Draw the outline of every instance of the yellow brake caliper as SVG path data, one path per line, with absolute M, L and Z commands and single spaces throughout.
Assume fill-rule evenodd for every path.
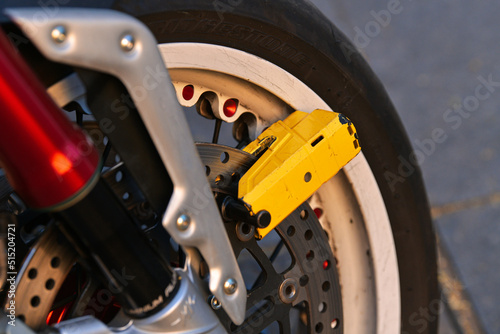
M 276 122 L 267 129 L 254 141 L 243 150 L 249 153 L 260 157 L 255 163 L 242 177 L 239 182 L 238 198 L 244 202 L 252 215 L 264 210 L 268 211 L 271 216 L 271 222 L 266 228 L 257 228 L 257 238 L 262 238 L 266 235 L 333 176 L 360 152 L 360 147 L 354 126 L 346 117 L 338 113 L 318 109 L 310 113 L 296 111 L 284 120 Z

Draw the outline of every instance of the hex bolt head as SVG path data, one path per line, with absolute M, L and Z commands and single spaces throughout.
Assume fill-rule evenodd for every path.
M 209 302 L 212 309 L 217 310 L 221 308 L 222 306 L 222 305 L 219 301 L 215 296 L 211 295 L 210 297 L 209 295 Z
M 234 278 L 230 278 L 226 280 L 224 284 L 224 291 L 227 295 L 231 295 L 235 293 L 237 289 L 237 282 Z
M 67 34 L 66 28 L 60 24 L 52 29 L 51 34 L 52 39 L 57 43 L 62 43 L 66 40 Z
M 128 52 L 132 51 L 135 45 L 135 41 L 132 35 L 128 34 L 124 36 L 123 36 L 120 42 L 120 45 L 123 51 Z
M 188 215 L 184 214 L 183 214 L 179 216 L 176 223 L 177 229 L 180 231 L 185 231 L 189 228 L 191 221 L 190 217 Z

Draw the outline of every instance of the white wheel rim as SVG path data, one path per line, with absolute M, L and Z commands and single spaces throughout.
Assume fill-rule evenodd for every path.
M 313 207 L 328 200 L 336 205 L 323 206 L 324 213 L 320 220 L 330 237 L 335 256 L 338 260 L 338 270 L 342 293 L 344 328 L 344 333 L 365 333 L 393 334 L 400 333 L 400 317 L 401 309 L 399 276 L 395 246 L 388 216 L 383 199 L 374 177 L 364 155 L 361 153 L 336 176 L 324 185 L 313 197 L 310 202 Z M 208 44 L 192 43 L 159 44 L 160 52 L 171 73 L 177 73 L 171 77 L 182 77 L 183 69 L 207 71 L 213 73 L 223 73 L 260 87 L 284 101 L 294 109 L 309 112 L 318 108 L 332 110 L 323 100 L 302 82 L 281 68 L 261 58 L 239 50 Z

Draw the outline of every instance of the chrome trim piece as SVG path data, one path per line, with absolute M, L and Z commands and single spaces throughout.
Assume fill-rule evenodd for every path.
M 165 165 L 174 183 L 174 192 L 163 219 L 163 224 L 178 244 L 188 248 L 197 248 L 203 256 L 210 269 L 210 277 L 209 288 L 221 303 L 234 323 L 241 324 L 244 319 L 246 307 L 246 291 L 243 279 L 224 229 L 222 220 L 215 202 L 200 159 L 194 145 L 183 111 L 177 101 L 175 91 L 157 47 L 157 42 L 147 27 L 133 17 L 112 10 L 61 9 L 51 17 L 43 21 L 37 20 L 37 8 L 7 9 L 7 14 L 24 32 L 36 46 L 44 56 L 54 61 L 108 73 L 117 77 L 122 81 L 130 93 Z M 52 29 L 59 26 L 65 27 L 66 36 L 63 42 L 55 42 L 51 35 Z M 176 220 L 183 214 L 189 215 L 191 222 L 188 229 L 181 231 L 176 227 Z M 236 279 L 238 288 L 232 295 L 224 294 L 224 282 L 230 278 Z M 133 47 L 124 50 L 120 43 L 125 35 L 133 36 L 134 42 Z

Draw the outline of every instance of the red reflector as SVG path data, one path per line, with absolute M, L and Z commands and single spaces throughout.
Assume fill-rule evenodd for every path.
M 224 114 L 226 117 L 230 117 L 234 116 L 237 110 L 238 103 L 237 100 L 233 99 L 228 99 L 225 103 L 223 109 Z
M 194 88 L 192 85 L 188 85 L 183 88 L 182 95 L 185 101 L 186 99 L 187 101 L 192 99 L 194 95 Z
M 318 219 L 322 216 L 323 212 L 322 209 L 318 208 L 316 208 L 313 210 L 316 215 Z

